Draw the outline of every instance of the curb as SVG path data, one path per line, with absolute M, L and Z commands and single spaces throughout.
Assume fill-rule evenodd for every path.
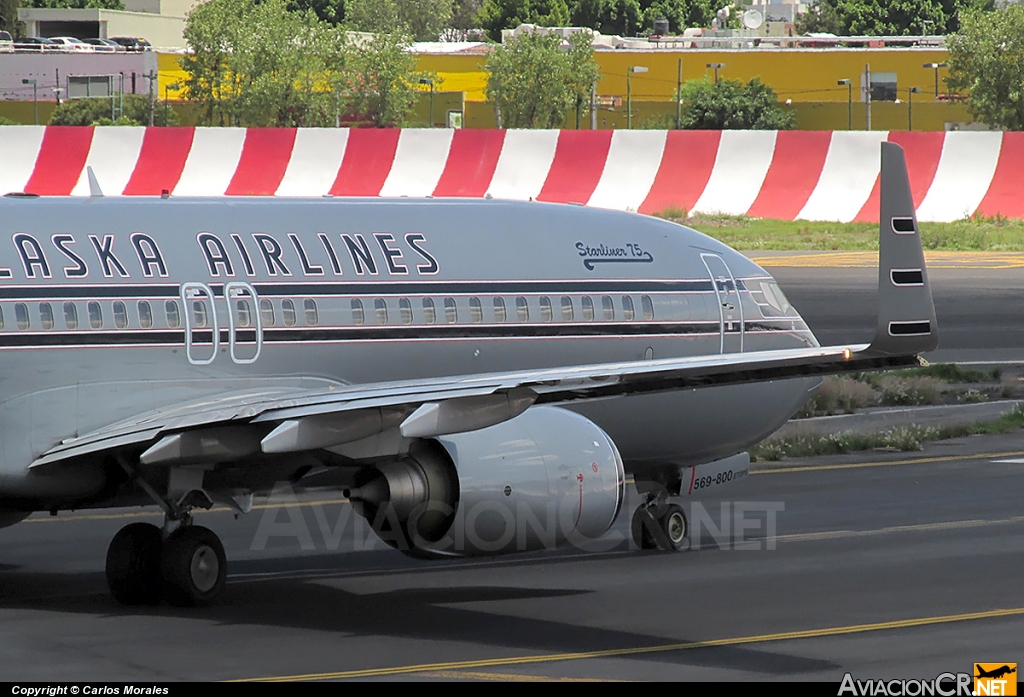
M 817 435 L 842 432 L 876 432 L 897 426 L 916 425 L 926 427 L 965 424 L 994 420 L 1009 412 L 1020 403 L 1017 399 L 972 404 L 907 407 L 877 408 L 856 413 L 791 420 L 778 429 L 771 437 L 783 437 L 812 434 Z

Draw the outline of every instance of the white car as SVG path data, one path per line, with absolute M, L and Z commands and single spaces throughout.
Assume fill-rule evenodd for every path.
M 72 37 L 50 37 L 51 41 L 56 43 L 63 47 L 63 49 L 67 51 L 88 52 L 95 52 L 95 47 L 82 41 L 79 39 Z
M 11 34 L 5 31 L 0 31 L 0 53 L 5 53 L 14 52 L 14 43 Z

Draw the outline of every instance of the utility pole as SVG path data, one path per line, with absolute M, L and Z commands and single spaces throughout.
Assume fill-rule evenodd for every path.
M 596 96 L 596 80 L 592 85 L 590 100 L 590 130 L 597 130 Z
M 149 104 L 149 126 L 154 126 L 155 109 L 154 98 L 154 84 L 155 76 L 154 71 L 151 70 L 148 77 L 149 89 L 148 88 Z
M 871 78 L 870 65 L 866 63 L 865 70 L 865 86 L 866 120 L 866 130 L 868 131 L 872 130 L 871 117 Z
M 677 88 L 675 97 L 676 101 L 676 128 L 677 130 L 681 129 L 681 94 L 682 72 L 682 58 L 678 58 L 677 77 Z

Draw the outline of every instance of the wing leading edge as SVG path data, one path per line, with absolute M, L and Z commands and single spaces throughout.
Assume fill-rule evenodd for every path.
M 612 363 L 347 386 L 285 392 L 257 389 L 158 410 L 60 443 L 33 462 L 30 468 L 41 468 L 108 451 L 143 449 L 139 459 L 145 464 L 235 460 L 260 452 L 268 454 L 306 451 L 350 443 L 396 427 L 406 438 L 429 437 L 474 430 L 514 418 L 534 404 L 555 404 L 592 399 L 918 365 L 919 354 L 935 348 L 939 337 L 902 147 L 883 142 L 879 250 L 879 313 L 875 339 L 868 346 L 824 347 Z

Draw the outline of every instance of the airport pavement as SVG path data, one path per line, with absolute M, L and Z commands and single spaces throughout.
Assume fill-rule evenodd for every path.
M 839 680 L 847 670 L 856 678 L 931 678 L 944 671 L 969 671 L 974 661 L 1018 661 L 1024 627 L 1024 516 L 1019 503 L 1024 441 L 1016 434 L 931 443 L 922 453 L 869 453 L 755 464 L 752 475 L 733 485 L 726 498 L 687 503 L 694 549 L 677 553 L 630 551 L 625 541 L 629 507 L 595 551 L 567 550 L 479 560 L 417 561 L 371 541 L 347 504 L 328 494 L 302 493 L 290 508 L 278 497 L 237 520 L 226 510 L 199 514 L 196 521 L 219 532 L 232 565 L 226 591 L 215 605 L 206 609 L 119 608 L 105 592 L 102 570 L 106 545 L 119 527 L 133 520 L 160 520 L 151 513 L 100 511 L 34 517 L 0 533 L 0 672 L 6 680 L 363 679 L 558 680 Z M 768 535 L 769 510 L 775 510 L 775 536 Z M 739 534 L 736 519 L 751 527 Z

